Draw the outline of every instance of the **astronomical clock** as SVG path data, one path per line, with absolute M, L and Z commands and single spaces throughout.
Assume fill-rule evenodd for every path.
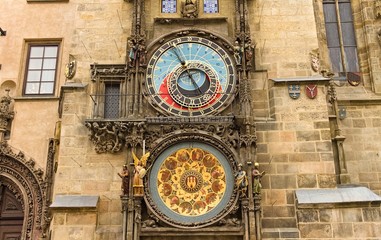
M 151 59 L 148 61 L 146 82 L 148 94 L 151 98 L 152 103 L 156 106 L 158 110 L 168 115 L 197 117 L 199 116 L 215 114 L 219 112 L 233 100 L 236 87 L 236 78 L 234 64 L 230 56 L 225 49 L 214 42 L 208 39 L 196 36 L 185 36 L 170 40 L 163 44 L 153 52 Z
M 126 169 L 129 173 L 129 178 L 123 182 L 123 193 L 121 197 L 123 208 L 123 235 L 128 239 L 160 238 L 177 239 L 194 234 L 203 239 L 209 239 L 213 236 L 223 234 L 226 239 L 258 239 L 259 225 L 258 197 L 252 190 L 252 173 L 254 163 L 256 142 L 249 83 L 253 51 L 245 13 L 246 1 L 236 1 L 231 3 L 237 10 L 235 14 L 230 12 L 232 18 L 228 21 L 226 17 L 203 18 L 200 9 L 203 5 L 197 1 L 182 1 L 182 15 L 170 18 L 158 17 L 154 19 L 149 28 L 145 28 L 150 19 L 143 19 L 144 1 L 134 1 L 134 19 L 129 43 L 127 64 L 119 66 L 114 65 L 107 68 L 102 65 L 93 65 L 92 76 L 99 85 L 93 89 L 107 89 L 107 85 L 102 86 L 102 80 L 117 79 L 121 85 L 119 91 L 126 91 L 119 103 L 119 117 L 113 121 L 87 121 L 87 126 L 91 131 L 91 138 L 98 152 L 120 152 L 124 150 L 127 154 Z M 227 31 L 214 31 L 212 23 Z
M 233 117 L 220 115 L 232 102 L 236 96 L 238 82 L 234 59 L 229 51 L 228 43 L 216 37 L 212 39 L 204 34 L 189 31 L 184 37 L 176 34 L 166 36 L 169 40 L 159 43 L 153 43 L 147 63 L 145 88 L 147 99 L 151 106 L 162 116 L 154 119 L 160 121 L 173 121 L 171 124 L 174 131 L 159 139 L 153 146 L 149 163 L 150 169 L 146 177 L 145 194 L 145 199 L 149 211 L 167 225 L 179 228 L 199 228 L 215 224 L 221 220 L 236 208 L 239 195 L 235 185 L 235 174 L 238 162 L 238 154 L 218 134 L 217 124 L 220 124 L 220 130 L 225 131 L 228 126 L 233 126 Z

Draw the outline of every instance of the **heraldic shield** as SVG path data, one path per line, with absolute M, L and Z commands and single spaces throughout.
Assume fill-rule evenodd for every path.
M 300 85 L 296 84 L 292 84 L 288 86 L 288 88 L 289 96 L 293 99 L 298 99 L 300 96 Z
M 306 94 L 308 98 L 313 99 L 317 96 L 318 90 L 317 85 L 315 84 L 307 84 L 305 90 L 306 90 Z

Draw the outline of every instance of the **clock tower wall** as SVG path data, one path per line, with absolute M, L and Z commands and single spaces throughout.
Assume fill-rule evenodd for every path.
M 164 33 L 168 33 L 174 31 L 184 29 L 195 28 L 208 30 L 226 36 L 234 36 L 234 27 L 235 11 L 231 10 L 235 8 L 235 1 L 221 1 L 218 7 L 218 12 L 214 13 L 205 13 L 203 10 L 203 2 L 199 0 L 197 1 L 193 1 L 196 7 L 196 16 L 191 18 L 184 18 L 182 14 L 183 10 L 183 4 L 179 0 L 173 13 L 163 13 L 162 10 L 161 1 L 155 1 L 151 0 L 145 2 L 145 23 L 148 39 L 155 39 L 159 37 Z

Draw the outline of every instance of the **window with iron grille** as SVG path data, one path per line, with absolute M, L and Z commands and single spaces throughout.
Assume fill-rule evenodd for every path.
M 328 47 L 332 70 L 334 73 L 345 72 L 359 72 L 356 40 L 353 22 L 353 15 L 350 0 L 323 0 L 323 7 Z
M 54 94 L 56 79 L 56 75 L 59 44 L 39 45 L 34 45 L 30 44 L 28 47 L 28 52 L 26 72 L 25 76 L 24 91 L 24 95 L 52 95 Z
M 219 11 L 219 7 L 218 0 L 204 0 L 204 13 L 218 13 Z
M 162 13 L 176 13 L 177 9 L 177 0 L 162 0 L 161 3 L 161 9 Z
M 119 112 L 120 92 L 120 84 L 116 84 L 106 83 L 105 85 L 105 89 L 104 108 L 104 118 L 119 118 Z

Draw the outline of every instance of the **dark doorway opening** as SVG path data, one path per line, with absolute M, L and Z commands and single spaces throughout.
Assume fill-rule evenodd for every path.
M 17 198 L 13 192 L 6 186 L 0 184 L 0 240 L 21 240 L 22 231 L 24 216 L 24 212 L 22 206 Z

